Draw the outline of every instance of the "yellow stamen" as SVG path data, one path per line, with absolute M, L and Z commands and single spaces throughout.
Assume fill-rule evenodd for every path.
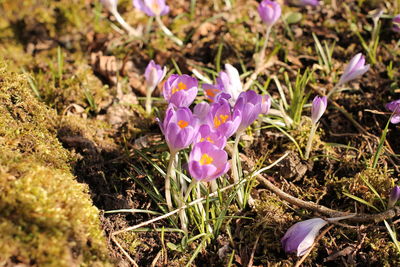
M 173 87 L 172 91 L 172 95 L 173 94 L 182 90 L 187 90 L 187 85 L 182 82 L 179 82 L 178 86 L 177 87 Z
M 220 120 L 221 118 L 222 123 L 225 123 L 229 117 L 228 115 L 220 115 Z
M 181 129 L 182 129 L 188 126 L 189 124 L 187 121 L 181 120 L 177 123 L 178 125 Z
M 215 128 L 217 128 L 221 125 L 221 121 L 219 120 L 217 116 L 215 116 L 213 121 Z
M 207 154 L 205 154 L 207 153 L 203 154 L 199 162 L 200 162 L 200 165 L 207 165 L 212 163 L 214 159 Z

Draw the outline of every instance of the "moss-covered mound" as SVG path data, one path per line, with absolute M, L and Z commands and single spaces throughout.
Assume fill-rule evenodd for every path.
M 88 194 L 87 186 L 77 182 L 71 173 L 68 165 L 69 155 L 56 138 L 53 124 L 56 118 L 56 114 L 34 98 L 24 78 L 15 74 L 8 73 L 5 64 L 0 61 L 0 237 L 0 265 L 13 265 L 18 263 L 41 266 L 70 266 L 85 265 L 90 266 L 107 264 L 107 254 L 105 241 L 100 228 L 98 216 L 99 212 L 92 204 Z

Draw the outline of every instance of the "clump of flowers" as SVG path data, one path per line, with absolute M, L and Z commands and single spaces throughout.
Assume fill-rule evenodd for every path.
M 262 112 L 268 113 L 271 101 L 269 97 L 264 97 L 251 90 L 243 93 L 239 73 L 233 66 L 226 64 L 226 70 L 220 73 L 216 85 L 210 84 L 202 85 L 205 95 L 209 102 L 201 102 L 195 105 L 192 112 L 189 108 L 197 96 L 198 90 L 198 79 L 185 75 L 174 74 L 168 77 L 163 87 L 163 95 L 169 105 L 164 118 L 160 125 L 170 152 L 170 159 L 165 180 L 165 194 L 168 208 L 172 210 L 174 198 L 180 207 L 182 204 L 180 195 L 188 195 L 197 182 L 211 182 L 224 175 L 232 168 L 233 180 L 236 184 L 239 180 L 237 165 L 238 142 L 245 129 L 253 123 Z M 174 162 L 180 150 L 191 147 L 188 163 L 188 171 L 193 180 L 186 192 L 182 192 L 178 195 L 171 196 L 171 180 L 174 176 Z M 236 139 L 232 164 L 228 163 L 228 155 L 224 149 L 228 138 L 236 134 Z M 239 190 L 238 197 L 239 201 L 243 202 L 243 193 Z M 187 188 L 186 184 L 180 188 Z

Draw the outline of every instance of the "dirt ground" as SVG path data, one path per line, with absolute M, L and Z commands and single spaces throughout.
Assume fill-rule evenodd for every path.
M 166 104 L 161 95 L 161 84 L 155 91 L 155 114 L 147 116 L 143 107 L 145 93 L 144 70 L 151 59 L 173 71 L 178 66 L 181 72 L 191 75 L 194 68 L 214 78 L 227 62 L 238 68 L 245 82 L 255 67 L 253 54 L 260 48 L 265 28 L 257 13 L 257 1 L 236 0 L 229 10 L 223 1 L 191 1 L 175 0 L 167 1 L 172 10 L 161 19 L 184 43 L 183 47 L 178 46 L 165 36 L 155 22 L 133 7 L 130 0 L 119 0 L 118 9 L 127 22 L 142 33 L 142 39 L 128 36 L 110 13 L 95 0 L 21 1 L 0 0 L 0 61 L 8 66 L 2 76 L 18 74 L 27 92 L 12 97 L 29 97 L 28 104 L 39 105 L 50 122 L 41 128 L 35 126 L 29 131 L 49 131 L 48 139 L 58 143 L 47 150 L 58 160 L 37 153 L 40 147 L 29 150 L 38 136 L 11 146 L 17 135 L 6 135 L 6 128 L 11 126 L 7 120 L 2 120 L 0 142 L 7 154 L 7 160 L 2 160 L 0 178 L 5 185 L 10 173 L 22 173 L 26 166 L 12 164 L 12 152 L 17 151 L 20 158 L 28 157 L 51 169 L 60 169 L 75 177 L 69 184 L 82 184 L 78 198 L 91 200 L 96 209 L 90 219 L 104 234 L 97 249 L 81 249 L 90 241 L 83 241 L 79 248 L 71 245 L 71 256 L 62 265 L 100 265 L 131 266 L 131 262 L 110 237 L 112 232 L 149 220 L 156 215 L 146 213 L 104 212 L 125 209 L 136 209 L 163 212 L 148 188 L 154 186 L 162 191 L 165 179 L 153 166 L 158 166 L 165 170 L 168 163 L 168 149 L 155 118 L 163 116 Z M 391 17 L 400 12 L 400 4 L 395 1 L 337 1 L 322 1 L 320 7 L 299 6 L 293 1 L 283 3 L 282 19 L 273 27 L 267 52 L 270 56 L 267 67 L 261 72 L 253 89 L 265 88 L 274 99 L 282 98 L 274 78 L 279 80 L 290 104 L 289 87 L 295 86 L 296 78 L 308 71 L 313 71 L 305 89 L 311 103 L 313 95 L 322 95 L 332 89 L 349 60 L 358 52 L 362 52 L 371 66 L 370 70 L 360 78 L 346 85 L 346 90 L 335 95 L 322 118 L 314 146 L 312 160 L 303 160 L 289 134 L 301 149 L 305 148 L 310 127 L 310 108 L 306 106 L 296 126 L 283 132 L 274 127 L 262 127 L 260 134 L 246 135 L 239 150 L 254 164 L 269 165 L 287 152 L 289 156 L 262 176 L 290 195 L 337 210 L 373 214 L 375 210 L 342 194 L 347 192 L 379 207 L 380 201 L 364 182 L 371 184 L 385 201 L 399 177 L 400 149 L 399 126 L 390 124 L 383 152 L 375 168 L 371 168 L 371 162 L 390 114 L 385 108 L 386 103 L 399 98 L 399 33 L 393 32 Z M 284 201 L 256 181 L 251 192 L 255 205 L 240 210 L 232 203 L 220 231 L 194 259 L 191 266 L 293 266 L 299 258 L 285 253 L 279 241 L 293 223 L 320 215 Z M 383 223 L 350 223 L 343 226 L 336 226 L 324 235 L 304 262 L 304 266 L 395 266 L 400 264 L 399 254 Z M 123 249 L 140 266 L 180 266 L 187 263 L 201 242 L 196 241 L 183 245 L 182 234 L 175 231 L 155 231 L 162 228 L 174 229 L 178 218 L 170 218 L 149 225 L 140 231 L 130 231 L 115 237 Z M 0 266 L 56 265 L 56 261 L 38 261 L 38 249 L 22 247 L 7 252 L 9 257 L 0 259 Z M 380 21 L 379 39 L 375 55 L 367 52 L 373 29 L 372 13 L 380 8 L 385 12 Z M 332 47 L 331 65 L 327 67 L 318 55 L 313 35 L 326 47 Z M 97 231 L 66 226 L 87 236 Z M 19 224 L 19 219 L 3 213 L 14 225 Z M 242 165 L 246 172 L 254 171 L 248 162 Z M 71 234 L 68 240 L 84 240 L 77 234 Z M 15 116 L 14 120 L 24 124 L 30 120 Z M 6 105 L 11 94 L 0 99 L 2 105 Z M 392 218 L 391 223 L 397 228 L 398 218 Z M 54 151 L 65 153 L 59 160 Z

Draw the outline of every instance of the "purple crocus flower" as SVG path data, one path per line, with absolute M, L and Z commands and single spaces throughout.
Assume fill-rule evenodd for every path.
M 298 257 L 304 255 L 307 251 L 312 245 L 321 228 L 323 228 L 328 222 L 320 218 L 315 218 L 303 221 L 302 221 L 295 224 L 288 229 L 284 236 L 281 240 L 281 243 L 284 249 L 287 253 L 296 252 Z
M 210 106 L 207 102 L 201 102 L 197 104 L 196 104 L 193 109 L 193 114 L 198 120 L 200 125 L 206 123 L 207 117 L 211 107 Z
M 226 143 L 226 137 L 215 131 L 208 125 L 204 124 L 199 127 L 198 133 L 194 139 L 194 143 L 207 142 L 214 144 L 218 148 L 222 149 L 225 147 Z
M 322 97 L 316 96 L 313 101 L 311 111 L 311 115 L 312 123 L 315 124 L 317 123 L 322 116 L 325 111 L 327 107 L 327 97 L 325 96 Z
M 221 176 L 226 173 L 229 169 L 228 157 L 226 151 L 223 150 L 212 144 L 208 142 L 201 142 L 194 145 L 189 157 L 189 171 L 192 177 L 199 181 L 208 182 L 217 178 Z
M 190 109 L 186 107 L 180 107 L 176 109 L 172 106 L 167 109 L 164 121 L 160 125 L 161 130 L 165 136 L 166 141 L 169 147 L 171 153 L 175 153 L 180 150 L 185 148 L 192 144 L 194 138 L 198 130 L 198 124 L 197 119 L 194 118 L 192 113 Z
M 104 7 L 108 9 L 111 12 L 117 11 L 117 8 L 118 0 L 100 0 L 100 1 Z
M 399 186 L 395 186 L 391 191 L 389 198 L 388 204 L 388 208 L 392 208 L 400 198 L 400 188 Z
M 299 3 L 300 5 L 307 6 L 305 5 L 318 6 L 320 4 L 319 1 L 320 0 L 300 0 Z
M 264 114 L 268 114 L 269 111 L 271 107 L 271 97 L 268 95 L 264 95 L 262 96 L 261 109 L 261 113 Z
M 219 88 L 224 92 L 230 95 L 231 97 L 229 101 L 233 106 L 239 96 L 239 94 L 243 91 L 243 87 L 241 82 L 239 73 L 237 69 L 231 65 L 229 64 L 225 64 L 225 71 L 221 71 L 217 79 L 218 88 Z
M 250 91 L 242 92 L 239 96 L 234 107 L 234 112 L 239 111 L 241 115 L 242 119 L 237 131 L 241 132 L 244 130 L 254 122 L 262 111 L 262 96 L 258 94 L 252 90 L 248 90 Z
M 340 79 L 338 85 L 342 85 L 352 80 L 357 78 L 362 75 L 369 70 L 370 65 L 365 65 L 365 57 L 360 53 L 359 53 L 354 56 L 346 67 L 343 74 Z
M 198 89 L 198 80 L 185 74 L 183 75 L 172 74 L 167 80 L 164 84 L 163 93 L 165 99 L 170 103 L 178 107 L 187 107 L 191 105 L 197 95 Z
M 393 26 L 393 31 L 398 32 L 400 32 L 400 14 L 398 15 L 397 15 L 393 18 L 392 22 Z
M 400 99 L 391 102 L 387 104 L 386 103 L 386 108 L 391 111 L 393 112 L 392 118 L 391 119 L 391 123 L 396 124 L 400 122 Z
M 216 101 L 216 97 L 222 92 L 222 89 L 219 87 L 221 86 L 210 84 L 203 84 L 202 87 L 204 91 L 204 93 L 208 100 L 212 103 Z
M 228 138 L 234 134 L 237 130 L 240 124 L 241 120 L 241 112 L 238 110 L 236 110 L 232 113 L 230 105 L 227 99 L 221 97 L 217 103 L 212 104 L 207 120 L 208 125 L 220 134 Z
M 161 81 L 164 77 L 166 73 L 166 67 L 162 68 L 161 66 L 157 64 L 152 60 L 151 60 L 147 66 L 144 74 L 148 88 L 153 88 L 154 91 L 154 89 Z
M 278 20 L 281 15 L 281 8 L 279 4 L 273 1 L 268 0 L 264 0 L 259 4 L 258 8 L 258 12 L 263 22 L 269 27 L 271 27 Z
M 165 0 L 133 0 L 133 5 L 138 9 L 145 13 L 149 16 L 157 16 L 164 15 L 168 13 L 170 9 L 168 5 L 166 5 Z

